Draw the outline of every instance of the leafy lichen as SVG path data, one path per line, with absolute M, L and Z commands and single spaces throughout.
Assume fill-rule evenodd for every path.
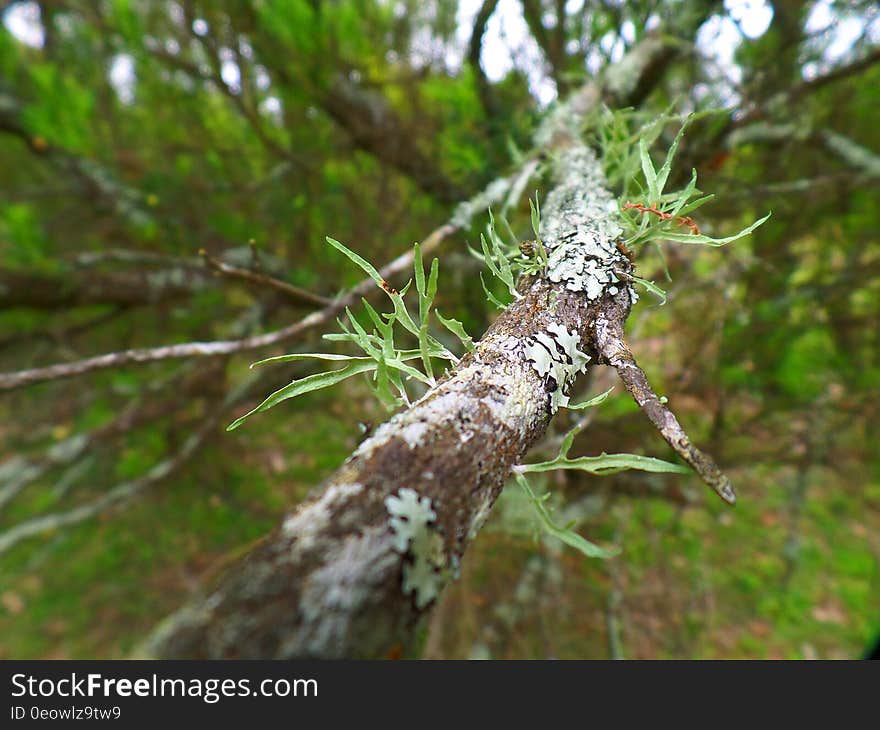
M 605 188 L 602 168 L 592 151 L 585 146 L 580 145 L 566 151 L 557 163 L 559 179 L 565 181 L 557 186 L 547 198 L 543 215 L 541 235 L 548 254 L 548 278 L 555 283 L 563 284 L 568 290 L 584 292 L 589 300 L 597 300 L 608 288 L 617 291 L 619 280 L 615 270 L 621 268 L 622 254 L 616 249 L 616 242 L 622 234 L 615 199 Z
M 579 335 L 574 331 L 570 332 L 560 323 L 551 323 L 546 330 L 528 338 L 528 343 L 525 349 L 526 358 L 532 363 L 534 368 L 547 384 L 547 388 L 551 395 L 551 411 L 555 412 L 561 406 L 567 405 L 569 401 L 568 392 L 578 373 L 585 371 L 590 357 L 578 349 Z
M 391 495 L 385 499 L 385 505 L 392 517 L 389 522 L 394 535 L 392 548 L 399 553 L 411 555 L 412 562 L 404 566 L 403 592 L 407 594 L 413 594 L 417 606 L 420 610 L 436 599 L 445 580 L 447 561 L 441 536 L 428 525 L 437 519 L 430 498 L 421 496 L 413 489 L 401 488 L 397 496 Z

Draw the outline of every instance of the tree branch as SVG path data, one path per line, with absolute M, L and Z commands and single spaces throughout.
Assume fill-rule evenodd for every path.
M 835 68 L 823 75 L 803 82 L 792 89 L 789 98 L 796 100 L 802 96 L 810 94 L 827 85 L 861 73 L 880 61 L 880 46 L 861 58 L 850 63 Z
M 0 269 L 0 309 L 20 307 L 51 310 L 104 304 L 124 306 L 155 304 L 162 301 L 171 301 L 190 296 L 205 281 L 204 277 L 195 278 L 181 270 L 126 272 L 103 273 L 99 272 L 68 271 L 60 274 L 34 274 Z
M 23 108 L 20 100 L 0 90 L 0 132 L 17 137 L 28 147 L 33 154 L 45 160 L 55 168 L 71 176 L 81 184 L 83 195 L 90 200 L 95 197 L 103 201 L 108 208 L 121 217 L 142 225 L 144 218 L 149 218 L 150 214 L 144 204 L 144 197 L 141 192 L 118 179 L 107 169 L 93 160 L 74 154 L 59 146 L 52 144 L 41 136 L 32 134 L 22 122 Z
M 497 100 L 490 83 L 481 65 L 482 45 L 488 22 L 497 7 L 499 0 L 484 0 L 475 17 L 468 47 L 468 62 L 474 74 L 477 93 L 487 119 L 490 123 L 498 117 L 499 110 Z
M 730 504 L 735 504 L 736 496 L 728 478 L 724 475 L 709 455 L 702 452 L 694 446 L 674 415 L 661 401 L 651 387 L 644 372 L 639 366 L 623 339 L 623 321 L 619 318 L 601 317 L 596 321 L 597 349 L 603 361 L 614 367 L 632 397 L 667 442 L 723 500 Z
M 564 46 L 558 47 L 556 35 L 551 37 L 542 20 L 543 10 L 539 0 L 521 0 L 523 14 L 530 31 L 541 49 L 551 69 L 551 75 L 561 96 L 568 87 L 564 77 L 565 67 L 565 55 Z
M 209 267 L 219 274 L 234 280 L 240 280 L 264 289 L 268 288 L 280 292 L 291 301 L 298 304 L 307 304 L 325 307 L 333 305 L 333 300 L 313 293 L 307 290 L 272 277 L 255 271 L 231 265 L 210 255 L 203 249 L 199 252 Z
M 755 104 L 749 112 L 732 121 L 719 133 L 728 137 L 732 132 L 769 116 L 769 110 L 772 105 L 784 109 L 828 85 L 861 73 L 880 61 L 880 49 L 879 47 L 862 58 L 845 65 L 836 68 L 821 76 L 801 82 L 791 88 L 783 94 Z
M 46 514 L 18 524 L 0 534 L 0 555 L 26 539 L 83 522 L 117 505 L 130 500 L 159 483 L 182 467 L 197 451 L 216 429 L 220 421 L 229 408 L 244 399 L 254 385 L 265 380 L 262 376 L 248 378 L 229 392 L 220 404 L 214 407 L 202 421 L 197 429 L 189 435 L 179 450 L 156 464 L 145 474 L 135 479 L 117 484 L 99 498 L 65 512 Z
M 53 469 L 72 465 L 88 456 L 100 445 L 105 445 L 122 435 L 155 421 L 173 412 L 176 404 L 184 397 L 197 397 L 217 383 L 216 370 L 212 368 L 195 368 L 186 363 L 169 378 L 151 382 L 144 392 L 115 418 L 88 432 L 78 433 L 55 443 L 38 458 L 14 457 L 0 466 L 0 509 L 17 496 L 23 489 Z M 173 391 L 172 397 L 159 398 L 160 392 Z
M 424 192 L 435 197 L 440 202 L 450 203 L 461 200 L 464 196 L 460 188 L 447 178 L 437 162 L 424 152 L 416 143 L 417 135 L 392 107 L 380 92 L 359 85 L 344 74 L 336 74 L 329 89 L 319 95 L 317 101 L 321 107 L 351 138 L 354 145 L 407 176 Z

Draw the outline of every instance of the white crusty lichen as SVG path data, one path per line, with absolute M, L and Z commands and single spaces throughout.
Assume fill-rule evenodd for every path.
M 405 425 L 400 431 L 399 435 L 406 441 L 410 449 L 415 449 L 420 445 L 425 435 L 430 429 L 429 424 L 424 421 L 414 421 Z
M 305 578 L 301 586 L 299 606 L 308 630 L 293 633 L 283 644 L 277 656 L 282 657 L 309 655 L 342 656 L 345 637 L 351 630 L 352 624 L 361 613 L 376 587 L 393 568 L 397 556 L 389 550 L 383 528 L 368 527 L 327 547 L 326 558 L 321 566 Z
M 597 299 L 607 290 L 614 295 L 621 285 L 616 272 L 626 260 L 615 245 L 622 234 L 616 202 L 604 185 L 604 175 L 601 165 L 592 151 L 584 145 L 574 145 L 561 153 L 555 167 L 557 178 L 562 181 L 547 197 L 542 214 L 541 237 L 548 254 L 548 276 L 551 281 L 563 284 L 568 290 L 582 292 L 591 300 Z
M 578 373 L 585 371 L 590 357 L 578 349 L 580 338 L 576 331 L 569 332 L 561 323 L 551 323 L 544 332 L 540 332 L 527 338 L 525 353 L 526 359 L 530 361 L 537 372 L 545 381 L 551 394 L 551 412 L 556 412 L 560 406 L 565 406 L 569 403 L 568 391 Z
M 291 547 L 295 554 L 314 549 L 322 538 L 325 529 L 330 524 L 332 512 L 352 497 L 360 493 L 363 489 L 363 484 L 357 483 L 339 483 L 330 485 L 307 509 L 301 509 L 289 515 L 282 524 L 281 530 L 283 535 L 288 538 L 296 538 Z
M 403 587 L 404 593 L 413 594 L 418 609 L 423 608 L 436 599 L 446 578 L 447 561 L 441 536 L 428 526 L 437 519 L 430 498 L 421 496 L 413 489 L 401 488 L 396 496 L 392 494 L 385 499 L 386 508 L 391 516 L 390 525 L 393 532 L 393 549 L 399 553 L 411 555 L 412 563 L 405 565 L 403 571 L 404 578 Z

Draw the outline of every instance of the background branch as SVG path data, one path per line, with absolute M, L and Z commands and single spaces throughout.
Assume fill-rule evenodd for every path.
M 233 340 L 184 343 L 150 348 L 141 348 L 105 354 L 73 362 L 0 374 L 0 391 L 11 390 L 46 381 L 72 377 L 103 369 L 189 357 L 214 357 L 258 349 L 293 340 L 306 332 L 329 322 L 348 307 L 355 305 L 361 298 L 376 293 L 375 282 L 367 278 L 323 309 L 312 313 L 292 324 L 275 331 Z M 468 223 L 472 215 L 501 200 L 511 183 L 505 178 L 496 181 L 472 199 L 460 205 L 449 221 L 433 231 L 422 243 L 422 251 L 426 255 L 434 251 L 442 241 Z M 392 280 L 412 266 L 413 252 L 410 248 L 379 271 L 386 280 Z

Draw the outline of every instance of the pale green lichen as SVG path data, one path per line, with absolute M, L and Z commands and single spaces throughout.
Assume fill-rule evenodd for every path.
M 528 338 L 525 353 L 526 358 L 532 363 L 534 368 L 545 381 L 551 396 L 551 411 L 555 413 L 559 407 L 567 405 L 569 401 L 568 392 L 578 373 L 584 372 L 590 357 L 578 349 L 580 338 L 576 331 L 569 332 L 562 324 L 552 322 L 546 330 Z
M 421 497 L 414 489 L 402 488 L 397 495 L 388 496 L 385 500 L 386 507 L 392 516 L 389 523 L 393 532 L 393 549 L 398 553 L 411 555 L 412 562 L 404 566 L 403 590 L 405 594 L 412 594 L 419 609 L 423 608 L 436 599 L 446 579 L 447 560 L 441 536 L 428 525 L 437 519 L 429 497 Z
M 619 280 L 615 270 L 621 268 L 624 256 L 616 249 L 616 242 L 622 234 L 616 202 L 604 186 L 604 175 L 602 167 L 591 150 L 581 144 L 565 151 L 556 163 L 556 174 L 562 182 L 548 195 L 542 217 L 541 236 L 548 254 L 548 277 L 552 282 L 562 284 L 570 291 L 584 292 L 589 300 L 596 300 L 607 290 L 614 295 L 618 290 Z

